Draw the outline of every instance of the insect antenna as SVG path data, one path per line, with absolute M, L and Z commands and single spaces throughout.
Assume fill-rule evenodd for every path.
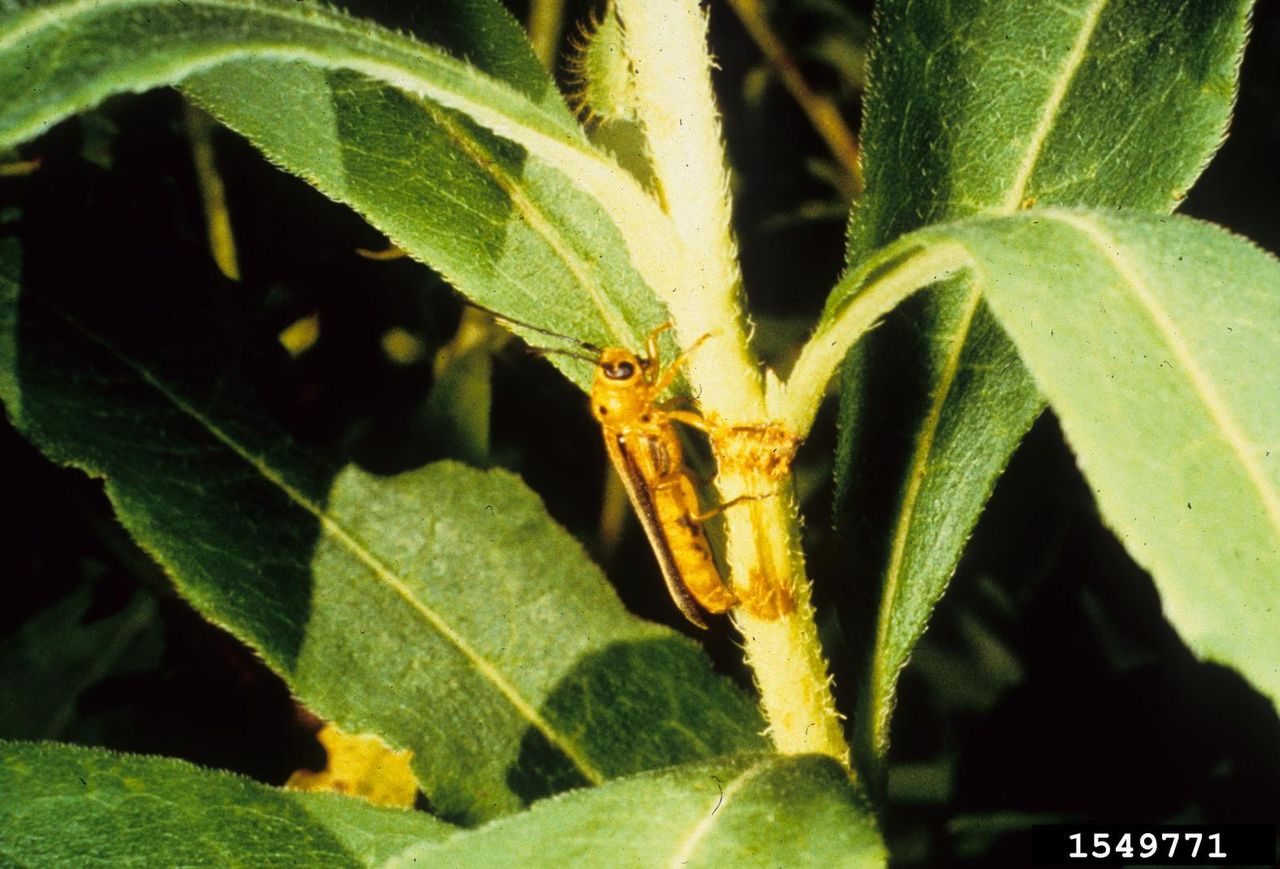
M 468 300 L 466 304 L 481 311 L 487 313 L 499 322 L 572 343 L 592 355 L 578 354 L 571 351 L 547 348 L 530 348 L 536 355 L 561 354 L 582 359 L 595 363 L 603 349 L 595 344 L 514 318 Z
M 541 357 L 553 355 L 561 355 L 585 361 L 593 365 L 599 363 L 599 357 L 600 353 L 598 350 L 593 354 L 554 348 L 530 347 L 529 352 L 533 355 Z M 585 348 L 590 348 L 594 349 L 594 345 L 588 345 L 583 342 Z

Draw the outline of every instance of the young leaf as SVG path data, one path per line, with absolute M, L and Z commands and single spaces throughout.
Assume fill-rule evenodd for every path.
M 1105 518 L 1137 562 L 1152 571 L 1166 615 L 1197 655 L 1234 667 L 1280 706 L 1280 631 L 1275 630 L 1280 604 L 1280 289 L 1280 260 L 1219 229 L 1182 218 L 1124 216 L 1113 213 L 1048 210 L 1002 219 L 978 219 L 922 232 L 919 236 L 962 244 L 970 258 L 973 278 L 1057 414 Z
M 591 121 L 616 122 L 631 122 L 636 121 L 634 87 L 630 66 L 626 53 L 623 30 L 613 0 L 609 0 L 604 9 L 582 32 L 581 41 L 570 63 L 570 72 L 575 90 L 574 100 L 581 105 L 580 111 Z
M 0 390 L 13 423 L 53 459 L 102 477 L 122 524 L 165 567 L 181 593 L 206 616 L 255 648 L 307 706 L 349 732 L 378 734 L 395 748 L 412 748 L 415 774 L 435 806 L 451 817 L 482 820 L 559 790 L 653 767 L 763 746 L 760 717 L 746 698 L 712 671 L 694 644 L 629 615 L 578 544 L 550 520 L 538 499 L 510 474 L 441 463 L 389 478 L 325 464 L 290 441 L 255 402 L 254 386 L 237 369 L 254 350 L 242 322 L 223 322 L 195 286 L 172 298 L 163 310 L 126 294 L 106 300 L 90 289 L 69 286 L 18 296 L 12 241 L 0 263 Z
M 249 5 L 228 0 L 152 0 L 130 4 L 46 3 L 0 15 L 0 147 L 16 144 L 116 92 L 187 82 L 210 110 L 251 137 L 267 154 L 338 200 L 352 204 L 409 253 L 436 267 L 461 290 L 496 310 L 580 337 L 630 345 L 664 317 L 651 289 L 678 285 L 683 262 L 669 222 L 632 177 L 590 146 L 573 118 L 513 50 L 510 21 L 495 10 L 465 12 L 477 29 L 458 28 L 475 46 L 491 36 L 501 47 L 480 52 L 485 66 L 507 80 L 501 81 L 428 45 L 316 6 L 261 0 Z
M 88 863 L 144 865 L 373 866 L 412 843 L 441 840 L 457 830 L 422 812 L 377 808 L 359 799 L 279 790 L 230 774 L 205 770 L 182 761 L 128 755 L 56 744 L 0 741 L 0 860 L 26 866 L 83 865 Z
M 863 137 L 867 192 L 853 214 L 848 245 L 851 268 L 902 233 L 935 221 L 983 211 L 1007 213 L 1034 205 L 1075 204 L 1171 211 L 1222 139 L 1231 108 L 1249 1 L 1227 0 L 1199 3 L 1077 0 L 1045 6 L 1005 2 L 930 4 L 890 0 L 878 5 Z M 957 564 L 962 548 L 1004 465 L 1042 406 L 1033 384 L 974 288 L 954 288 L 925 298 L 911 320 L 897 319 L 873 338 L 862 363 L 846 374 L 842 391 L 842 446 L 837 468 L 838 488 L 846 502 L 894 503 L 897 515 L 887 527 L 871 522 L 855 550 L 883 552 L 884 589 L 869 683 L 867 720 L 860 728 L 873 756 L 885 752 L 897 677 Z M 822 370 L 832 370 L 845 345 L 822 350 L 824 331 L 833 329 L 847 299 L 833 295 L 813 346 L 832 357 Z M 890 395 L 903 418 L 881 418 L 885 407 L 858 408 L 866 395 Z M 903 468 L 871 481 L 864 458 L 873 454 L 877 468 Z M 863 426 L 863 415 L 875 412 L 876 426 Z
M 846 773 L 830 757 L 745 755 L 645 774 L 547 800 L 521 814 L 441 842 L 424 841 L 406 849 L 388 866 L 439 865 L 470 867 L 505 865 L 548 867 L 571 865 L 668 866 L 785 866 L 789 867 L 884 866 L 887 855 L 866 802 L 851 787 Z

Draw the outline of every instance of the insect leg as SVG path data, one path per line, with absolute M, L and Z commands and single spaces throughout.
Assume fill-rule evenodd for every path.
M 729 500 L 705 512 L 697 514 L 694 514 L 690 517 L 697 523 L 702 524 L 722 512 L 730 508 L 746 502 L 763 500 L 773 495 L 740 495 Z
M 664 332 L 673 328 L 672 321 L 667 321 L 653 330 L 646 338 L 645 358 L 650 361 L 654 361 L 658 359 L 658 338 Z
M 663 412 L 669 419 L 677 421 L 703 432 L 707 434 L 711 433 L 713 426 L 708 420 L 699 414 L 691 411 L 673 410 L 664 410 Z
M 660 396 L 674 381 L 681 366 L 685 364 L 693 353 L 707 340 L 712 336 L 710 332 L 700 337 L 689 347 L 678 355 L 672 362 L 653 383 L 652 394 L 656 397 Z M 647 347 L 646 352 L 651 353 L 656 353 L 656 336 L 660 333 L 656 331 L 650 337 L 652 345 Z M 656 358 L 654 355 L 649 358 Z

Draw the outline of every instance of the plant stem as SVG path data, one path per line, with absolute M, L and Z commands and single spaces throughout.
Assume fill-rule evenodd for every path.
M 663 207 L 682 243 L 681 250 L 663 250 L 660 256 L 680 263 L 675 284 L 653 286 L 670 311 L 681 346 L 687 347 L 705 336 L 711 336 L 690 359 L 688 371 L 704 410 L 729 424 L 755 422 L 763 418 L 764 404 L 757 363 L 749 348 L 742 322 L 741 282 L 736 246 L 731 229 L 731 207 L 719 121 L 711 85 L 706 19 L 695 0 L 617 0 L 617 12 L 624 31 L 624 48 L 632 70 L 634 109 L 645 136 Z
M 953 275 L 970 263 L 969 255 L 960 245 L 946 242 L 919 247 L 919 241 L 910 241 L 907 247 L 894 245 L 843 280 L 831 293 L 834 299 L 855 291 L 856 295 L 824 313 L 820 325 L 805 345 L 785 384 L 773 383 L 767 401 L 771 415 L 789 430 L 803 437 L 809 430 L 834 372 L 853 345 L 885 315 L 914 292 Z
M 734 621 L 743 638 L 746 659 L 753 672 L 772 741 L 781 754 L 820 753 L 832 756 L 848 767 L 851 755 L 831 690 L 831 679 L 819 640 L 803 556 L 798 546 L 799 524 L 795 500 L 787 491 L 760 503 L 753 525 L 755 534 L 773 538 L 756 542 L 756 551 L 782 560 L 772 566 L 778 574 L 773 580 L 789 590 L 793 602 L 790 610 L 775 618 L 761 618 L 743 607 L 735 611 Z M 757 563 L 769 564 L 766 557 Z
M 718 466 L 717 483 L 722 503 L 745 499 L 725 512 L 729 583 L 742 604 L 734 613 L 756 681 L 774 745 L 783 753 L 822 752 L 849 766 L 849 751 L 834 703 L 826 663 L 819 644 L 799 540 L 799 520 L 791 490 L 790 461 L 798 439 L 766 419 L 763 384 L 743 326 L 741 290 L 720 127 L 711 85 L 706 20 L 696 0 L 618 0 L 617 6 L 633 76 L 636 114 L 644 130 L 662 203 L 682 243 L 681 251 L 665 251 L 667 257 L 682 259 L 675 286 L 654 286 L 668 306 L 682 347 L 709 336 L 689 362 L 689 378 L 702 409 L 713 422 L 711 439 Z

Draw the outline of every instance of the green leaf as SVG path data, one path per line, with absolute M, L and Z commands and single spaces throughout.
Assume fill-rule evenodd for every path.
M 101 477 L 123 525 L 168 572 L 180 592 L 208 618 L 254 647 L 308 707 L 348 732 L 371 732 L 414 752 L 413 769 L 434 805 L 447 816 L 480 821 L 556 791 L 650 768 L 764 746 L 759 715 L 749 700 L 712 670 L 694 643 L 629 615 L 579 545 L 548 517 L 540 501 L 512 475 L 441 463 L 389 478 L 333 466 L 298 448 L 265 414 L 245 373 L 259 347 L 242 321 L 220 318 L 216 301 L 192 286 L 160 308 L 126 294 L 105 298 L 94 289 L 61 285 L 19 297 L 11 242 L 0 262 L 0 391 L 13 423 L 53 459 Z
M 299 175 L 333 199 L 349 204 L 408 253 L 432 266 L 469 299 L 515 319 L 602 345 L 638 346 L 644 334 L 666 319 L 665 310 L 632 266 L 616 227 L 598 204 L 540 161 L 454 113 L 414 100 L 393 89 L 353 74 L 294 64 L 249 61 L 225 65 L 187 80 L 183 89 L 227 125 L 246 137 L 278 166 Z M 591 366 L 559 353 L 549 358 L 586 388 Z M 521 333 L 537 346 L 549 344 L 548 336 L 525 330 Z
M 1152 572 L 1166 615 L 1196 655 L 1234 667 L 1280 706 L 1280 435 L 1280 260 L 1218 228 L 1181 218 L 1048 210 L 1001 219 L 979 219 L 923 231 L 918 237 L 964 245 L 975 287 L 982 292 L 1057 414 L 1103 514 L 1135 560 Z
M 402 90 L 486 117 L 522 132 L 533 142 L 540 136 L 566 147 L 580 147 L 585 139 L 567 111 L 534 104 L 526 95 L 433 48 L 410 38 L 316 5 L 259 0 L 249 3 L 226 0 L 139 0 L 106 4 L 85 0 L 39 3 L 9 11 L 0 22 L 0 62 L 7 99 L 0 116 L 0 146 L 9 147 L 33 137 L 61 119 L 91 107 L 109 95 L 177 83 L 188 76 L 227 62 L 255 58 L 302 62 L 320 67 L 358 70 L 372 78 L 397 83 Z
M 886 865 L 886 852 L 867 804 L 851 787 L 846 773 L 830 758 L 815 756 L 790 757 L 747 755 L 649 773 L 541 802 L 525 813 L 440 842 L 425 841 L 410 847 L 388 865 L 475 866 L 514 865 L 540 867 L 575 865 L 662 866 L 705 866 L 870 867 Z
M 91 2 L 47 3 L 0 17 L 0 147 L 19 142 L 114 93 L 183 82 L 206 108 L 249 138 L 271 158 L 339 201 L 349 203 L 410 254 L 431 265 L 468 296 L 497 311 L 579 339 L 633 346 L 666 316 L 651 287 L 669 287 L 679 266 L 668 220 L 632 177 L 591 146 L 543 74 L 536 70 L 508 15 L 491 4 L 448 3 L 430 18 L 496 79 L 425 44 L 332 11 L 294 2 L 210 0 L 151 0 L 107 5 Z M 586 367 L 561 361 L 584 384 Z
M 850 223 L 851 268 L 902 233 L 933 222 L 980 212 L 1009 213 L 1030 205 L 1075 204 L 1169 211 L 1179 202 L 1223 137 L 1232 103 L 1250 2 L 1227 0 L 1200 3 L 1076 0 L 1049 5 L 1006 2 L 919 3 L 892 0 L 878 5 L 863 137 L 867 190 Z M 837 482 L 843 503 L 895 504 L 889 524 L 871 521 L 853 550 L 873 552 L 868 569 L 884 571 L 884 589 L 861 734 L 863 756 L 871 760 L 885 752 L 897 678 L 958 562 L 961 551 L 1004 465 L 1043 405 L 1032 382 L 974 288 L 930 294 L 876 333 L 861 360 L 844 375 Z M 830 301 L 819 333 L 835 329 L 848 299 L 837 292 Z M 863 457 L 875 455 L 875 477 Z
M 144 594 L 138 594 L 120 611 L 87 624 L 83 623 L 92 595 L 87 583 L 44 611 L 28 619 L 15 634 L 0 645 L 0 737 L 22 739 L 65 738 L 74 719 L 78 698 L 85 690 L 110 675 L 144 669 L 158 662 L 161 641 L 153 601 Z
M 440 840 L 457 832 L 457 828 L 423 812 L 377 806 L 363 799 L 334 794 L 267 790 L 290 797 L 294 804 L 305 810 L 307 815 L 339 840 L 347 851 L 364 866 L 381 865 L 416 842 Z
M 0 861 L 31 867 L 97 864 L 119 866 L 193 865 L 310 866 L 372 866 L 413 842 L 440 840 L 455 829 L 425 813 L 378 808 L 358 799 L 278 790 L 234 775 L 206 770 L 178 760 L 134 756 L 56 744 L 0 742 Z

